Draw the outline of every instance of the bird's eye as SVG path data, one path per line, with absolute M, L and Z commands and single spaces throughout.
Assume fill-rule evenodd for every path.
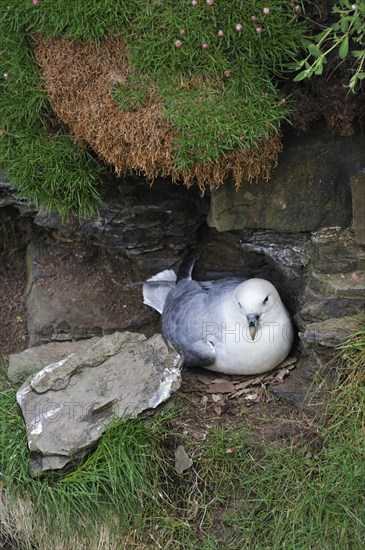
M 269 298 L 269 296 L 266 296 L 266 297 L 263 302 L 263 304 L 266 304 L 268 302 Z

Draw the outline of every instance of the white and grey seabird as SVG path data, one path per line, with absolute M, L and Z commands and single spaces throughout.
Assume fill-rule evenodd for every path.
M 275 287 L 269 281 L 258 278 L 247 279 L 231 278 L 216 281 L 200 282 L 191 279 L 192 264 L 189 273 L 181 278 L 177 277 L 173 270 L 166 270 L 149 279 L 143 286 L 144 303 L 148 304 L 162 314 L 162 331 L 165 339 L 171 342 L 175 348 L 183 353 L 186 365 L 204 367 L 212 371 L 235 375 L 255 375 L 271 370 L 286 358 L 291 348 L 293 339 L 293 326 L 289 315 Z

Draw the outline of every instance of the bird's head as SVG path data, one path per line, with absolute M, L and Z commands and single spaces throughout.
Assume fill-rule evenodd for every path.
M 253 278 L 242 283 L 233 291 L 233 304 L 240 322 L 248 325 L 248 330 L 253 341 L 261 324 L 265 321 L 271 320 L 269 315 L 277 305 L 281 303 L 280 297 L 274 286 L 268 281 L 263 279 Z

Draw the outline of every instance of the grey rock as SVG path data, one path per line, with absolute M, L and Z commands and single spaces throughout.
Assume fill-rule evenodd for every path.
M 284 147 L 279 159 L 278 165 L 270 181 L 260 181 L 244 184 L 236 190 L 232 182 L 228 181 L 222 186 L 211 191 L 211 206 L 208 218 L 209 225 L 221 231 L 237 230 L 246 228 L 269 229 L 294 232 L 314 231 L 322 227 L 338 226 L 344 228 L 350 225 L 352 218 L 352 205 L 350 179 L 352 175 L 362 172 L 365 168 L 365 136 L 356 136 L 344 138 L 326 135 L 323 131 L 309 136 L 291 137 L 284 141 Z
M 149 409 L 153 409 L 168 398 L 180 385 L 180 369 L 184 359 L 173 350 L 168 348 L 160 335 L 156 335 L 149 339 L 140 334 L 125 332 L 111 335 L 90 341 L 87 349 L 82 352 L 72 352 L 67 356 L 47 366 L 29 379 L 17 392 L 17 399 L 22 411 L 27 430 L 29 448 L 31 452 L 30 473 L 35 477 L 43 474 L 50 469 L 61 469 L 85 456 L 94 446 L 114 418 L 132 418 Z
M 65 357 L 71 354 L 82 354 L 96 342 L 97 338 L 70 342 L 53 342 L 40 346 L 27 349 L 19 353 L 13 354 L 9 356 L 8 376 L 12 383 L 17 383 L 29 376 L 38 372 L 51 363 L 56 363 Z
M 351 179 L 352 201 L 355 235 L 356 241 L 362 244 L 365 244 L 365 173 L 361 173 L 354 175 Z
M 65 234 L 82 237 L 99 246 L 117 247 L 124 250 L 133 257 L 148 253 L 170 249 L 170 253 L 181 249 L 191 241 L 191 235 L 204 223 L 207 211 L 206 200 L 202 200 L 197 189 L 187 189 L 181 185 L 173 184 L 169 179 L 156 179 L 152 187 L 143 177 L 131 177 L 110 182 L 103 181 L 103 204 L 100 208 L 98 216 L 90 220 L 74 218 L 65 221 L 58 215 L 40 211 L 35 217 L 35 223 L 40 226 L 57 229 Z
M 174 455 L 175 453 L 175 468 L 178 473 L 181 474 L 192 466 L 193 462 L 192 460 L 187 453 L 184 446 L 183 445 L 179 445 L 175 450 Z
M 140 288 L 128 286 L 129 281 L 144 278 L 122 252 L 106 249 L 90 250 L 85 243 L 77 241 L 65 242 L 57 238 L 38 238 L 29 245 L 27 254 L 28 274 L 28 285 L 26 301 L 28 316 L 29 347 L 37 346 L 50 341 L 69 341 L 104 335 L 123 330 L 132 330 L 141 326 L 155 323 L 157 315 L 141 303 Z
M 339 318 L 330 318 L 320 322 L 307 324 L 303 333 L 299 333 L 302 343 L 307 344 L 317 344 L 331 348 L 335 347 L 343 343 L 348 337 L 352 333 L 359 329 L 361 325 L 361 317 L 341 317 Z

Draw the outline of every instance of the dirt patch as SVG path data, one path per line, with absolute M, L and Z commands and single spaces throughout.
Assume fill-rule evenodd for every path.
M 320 408 L 315 405 L 299 407 L 289 402 L 280 402 L 272 392 L 273 386 L 288 383 L 295 367 L 292 363 L 289 367 L 278 368 L 271 372 L 255 377 L 228 377 L 202 369 L 183 369 L 181 387 L 177 395 L 179 406 L 183 412 L 175 422 L 175 433 L 182 434 L 175 440 L 175 445 L 184 444 L 184 439 L 187 435 L 197 441 L 203 441 L 212 429 L 222 428 L 228 431 L 237 429 L 241 427 L 252 428 L 251 435 L 254 442 L 277 445 L 282 439 L 292 439 L 301 445 L 305 439 L 314 442 L 318 436 L 314 419 L 319 417 Z M 233 392 L 230 387 L 231 384 L 237 388 Z M 213 389 L 217 386 L 217 392 Z
M 27 347 L 28 337 L 26 318 L 25 293 L 27 278 L 25 256 L 25 250 L 27 238 L 26 232 L 20 226 L 18 219 L 5 208 L 0 210 L 0 357 L 12 353 L 23 350 Z

